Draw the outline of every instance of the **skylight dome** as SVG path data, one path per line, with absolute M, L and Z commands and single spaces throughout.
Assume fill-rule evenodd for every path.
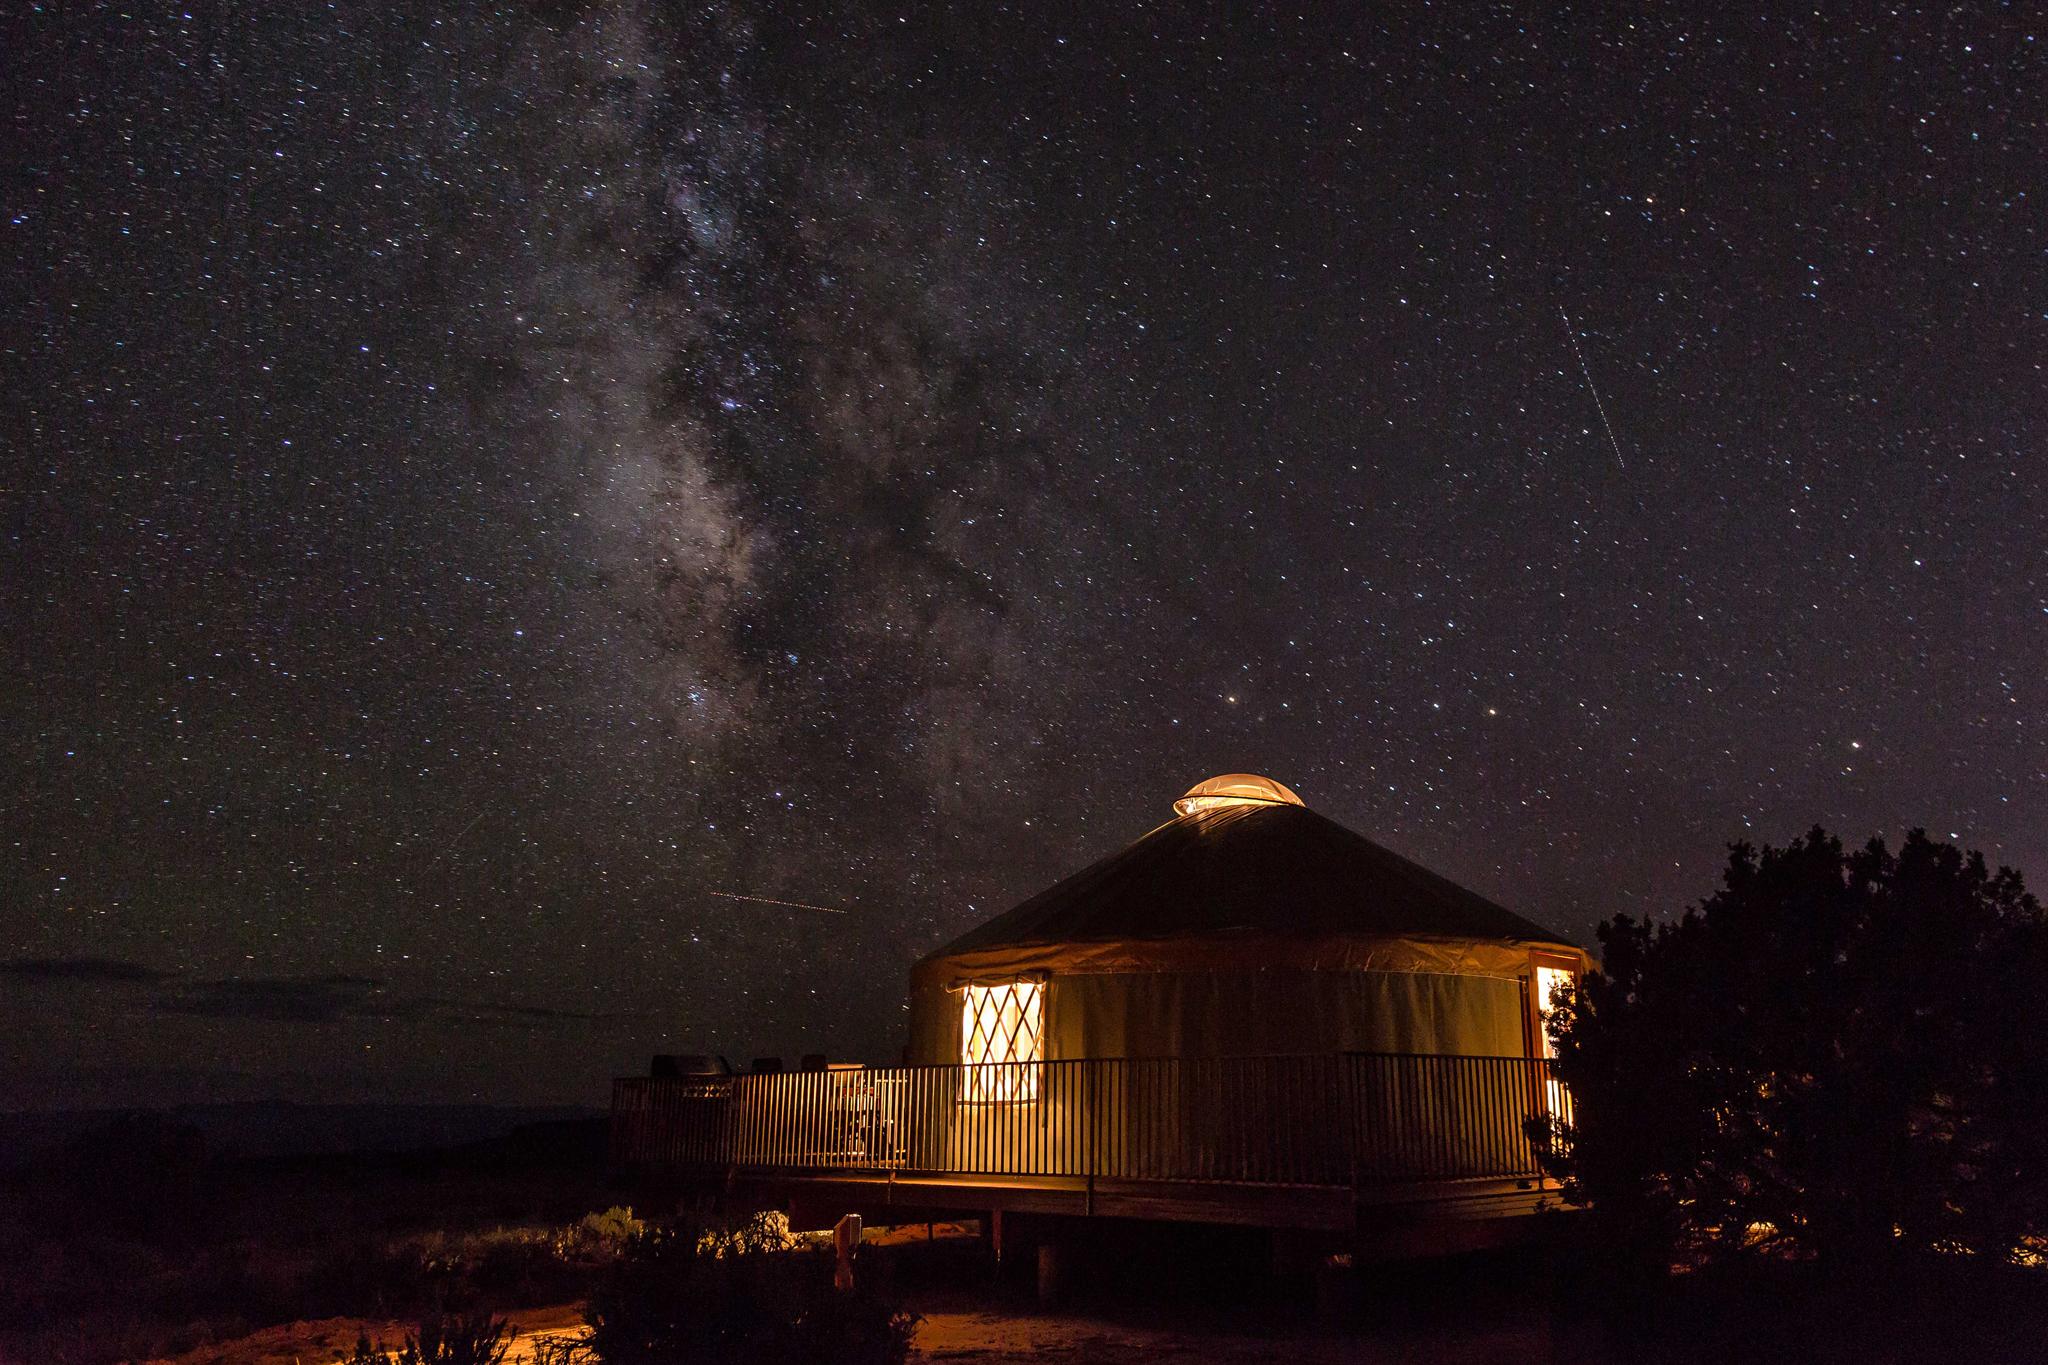
M 1299 796 L 1283 784 L 1268 777 L 1243 772 L 1215 776 L 1196 785 L 1174 803 L 1174 811 L 1182 817 L 1210 810 L 1236 806 L 1270 804 L 1304 805 Z

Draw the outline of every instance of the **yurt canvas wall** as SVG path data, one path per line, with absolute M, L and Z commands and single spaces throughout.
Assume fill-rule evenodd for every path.
M 912 972 L 910 1059 L 931 1065 L 969 1060 L 975 1024 L 1014 1031 L 1022 999 L 1037 1058 L 1287 1055 L 1352 1051 L 1521 1056 L 1534 1050 L 1530 981 L 1538 964 L 1582 970 L 1587 955 L 1559 936 L 1309 810 L 1285 786 L 1253 775 L 1230 774 L 1202 783 L 1175 803 L 1176 817 L 1126 847 L 927 956 Z
M 1090 973 L 1043 976 L 1044 1058 L 1284 1055 L 1349 1051 L 1523 1055 L 1528 1012 L 1523 981 L 1510 977 L 1421 972 L 1281 970 Z M 963 983 L 934 979 L 918 987 L 911 1002 L 911 1062 L 922 1064 L 956 1063 L 963 1059 Z

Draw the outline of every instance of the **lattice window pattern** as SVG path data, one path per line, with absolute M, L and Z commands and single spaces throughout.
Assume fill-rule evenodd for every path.
M 987 986 L 968 985 L 963 990 L 962 1045 L 963 1076 L 961 1098 L 970 1101 L 1019 1101 L 1037 1099 L 1043 1050 L 1043 983 L 1019 981 Z

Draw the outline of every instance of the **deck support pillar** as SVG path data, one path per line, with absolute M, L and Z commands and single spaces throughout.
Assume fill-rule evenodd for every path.
M 1062 1288 L 1062 1261 L 1060 1243 L 1056 1237 L 1049 1235 L 1037 1246 L 1037 1298 L 1043 1305 L 1058 1302 Z
M 1312 1271 L 1312 1289 L 1317 1319 L 1327 1324 L 1342 1323 L 1356 1312 L 1359 1295 L 1359 1279 L 1354 1267 L 1354 1256 L 1348 1253 L 1319 1256 Z

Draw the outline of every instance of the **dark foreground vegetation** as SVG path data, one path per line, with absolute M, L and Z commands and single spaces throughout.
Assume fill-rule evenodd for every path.
M 1895 853 L 1880 839 L 1853 851 L 1820 828 L 1782 848 L 1734 847 L 1720 889 L 1675 923 L 1616 919 L 1601 927 L 1602 969 L 1560 999 L 1552 1024 L 1560 1076 L 1576 1099 L 1577 1127 L 1551 1132 L 1550 1167 L 1587 1209 L 1573 1241 L 1579 1297 L 1643 1332 L 1682 1331 L 1737 1352 L 1743 1342 L 1777 1335 L 1799 1354 L 1832 1359 L 2042 1359 L 2048 1334 L 2048 917 L 2017 874 L 1915 830 Z
M 897 1301 L 886 1261 L 874 1256 L 849 1286 L 835 1286 L 836 1258 L 822 1245 L 799 1245 L 782 1214 L 757 1216 L 732 1231 L 686 1225 L 647 1229 L 631 1240 L 611 1270 L 598 1281 L 585 1311 L 586 1330 L 557 1338 L 547 1353 L 548 1364 L 665 1365 L 669 1362 L 701 1362 L 705 1365 L 802 1365 L 828 1360 L 846 1365 L 893 1365 L 906 1359 L 917 1319 Z
M 333 1317 L 414 1322 L 398 1340 L 361 1342 L 357 1361 L 428 1365 L 492 1365 L 506 1344 L 506 1312 L 583 1301 L 586 1328 L 561 1334 L 546 1347 L 549 1362 L 821 1361 L 882 1365 L 905 1358 L 914 1320 L 887 1291 L 888 1263 L 875 1257 L 850 1294 L 833 1289 L 834 1258 L 817 1237 L 795 1238 L 782 1215 L 762 1215 L 730 1228 L 675 1221 L 650 1224 L 617 1205 L 603 1175 L 601 1126 L 566 1124 L 524 1130 L 505 1139 L 425 1154 L 248 1158 L 213 1150 L 195 1129 L 142 1113 L 89 1132 L 0 1179 L 0 1361 L 85 1365 L 177 1355 L 275 1325 Z
M 781 1214 L 765 1214 L 732 1229 L 710 1229 L 695 1225 L 637 1226 L 619 1243 L 616 1257 L 593 1285 L 581 1328 L 544 1337 L 532 1346 L 539 1365 L 654 1365 L 683 1361 L 714 1365 L 809 1365 L 823 1360 L 843 1365 L 899 1365 L 907 1356 L 917 1317 L 900 1307 L 888 1287 L 887 1267 L 873 1265 L 854 1284 L 835 1284 L 836 1260 L 817 1239 L 798 1239 Z M 346 1365 L 499 1365 L 508 1347 L 506 1321 L 474 1308 L 466 1314 L 431 1314 L 393 1350 L 362 1336 Z
M 601 1123 L 539 1125 L 497 1140 L 429 1153 L 251 1158 L 215 1149 L 196 1130 L 146 1113 L 112 1121 L 0 1177 L 0 1361 L 95 1362 L 172 1355 L 278 1323 L 334 1316 L 417 1317 L 478 1307 L 505 1309 L 581 1298 L 598 1270 L 612 1262 L 632 1225 L 603 1184 Z
M 2038 1266 L 2048 1248 L 2048 917 L 2017 875 L 1915 831 L 1896 854 L 1878 840 L 1853 853 L 1820 829 L 1782 849 L 1735 848 L 1721 890 L 1675 923 L 1657 925 L 1621 918 L 1601 927 L 1603 968 L 1562 1002 L 1553 1026 L 1560 1075 L 1576 1099 L 1577 1129 L 1558 1134 L 1551 1165 L 1591 1212 L 1616 1269 L 1789 1260 L 1852 1279 L 1940 1273 L 1959 1258 L 1995 1267 Z
M 617 1194 L 576 1161 L 481 1151 L 237 1169 L 178 1142 L 135 1171 L 136 1133 L 42 1171 L 42 1188 L 8 1187 L 2 1361 L 99 1362 L 174 1354 L 284 1321 L 356 1316 L 414 1324 L 363 1343 L 351 1365 L 490 1365 L 506 1342 L 504 1315 L 524 1307 L 581 1302 L 584 1326 L 558 1332 L 541 1365 L 820 1361 L 883 1365 L 905 1359 L 918 1314 L 1029 1326 L 1040 1320 L 1028 1235 L 999 1262 L 984 1240 L 915 1237 L 861 1250 L 853 1292 L 834 1289 L 832 1254 L 773 1214 L 726 1227 L 644 1221 L 602 1204 Z M 1073 1228 L 1063 1312 L 1085 1324 L 1060 1356 L 1117 1365 L 1153 1358 L 1163 1336 L 1184 1361 L 1492 1360 L 1721 1362 L 1763 1358 L 1866 1362 L 1936 1360 L 2035 1361 L 2048 1326 L 2048 1275 L 1979 1257 L 1935 1256 L 1851 1278 L 1812 1261 L 1762 1256 L 1655 1277 L 1618 1275 L 1598 1220 L 1570 1211 L 1533 1220 L 1534 1239 L 1510 1250 L 1404 1263 L 1364 1264 L 1338 1277 L 1320 1257 L 1280 1257 L 1256 1230 L 1100 1222 Z

